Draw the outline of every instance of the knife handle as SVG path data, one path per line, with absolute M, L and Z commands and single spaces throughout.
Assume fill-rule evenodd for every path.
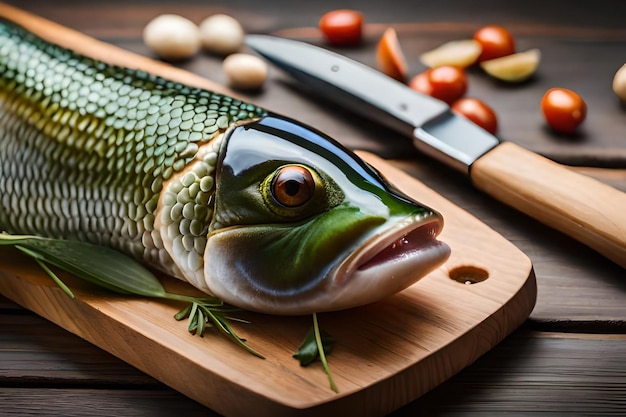
M 589 177 L 578 173 L 510 142 L 506 142 L 499 145 L 474 162 L 471 167 L 470 176 L 475 186 L 498 200 L 515 208 L 547 225 L 564 233 L 592 248 L 626 269 L 626 194 L 614 188 Z

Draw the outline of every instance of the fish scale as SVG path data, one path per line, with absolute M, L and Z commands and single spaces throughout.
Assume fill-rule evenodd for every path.
M 0 193 L 2 200 L 0 223 L 8 233 L 27 233 L 52 237 L 85 240 L 119 249 L 175 275 L 180 275 L 164 248 L 163 237 L 157 227 L 159 198 L 162 194 L 178 197 L 192 186 L 193 198 L 188 195 L 183 216 L 172 216 L 169 210 L 179 211 L 179 206 L 164 204 L 164 221 L 176 252 L 189 254 L 188 266 L 192 269 L 200 269 L 206 237 L 201 235 L 208 229 L 212 213 L 210 209 L 195 208 L 208 203 L 214 182 L 211 176 L 216 157 L 215 141 L 232 123 L 265 115 L 264 110 L 227 96 L 174 83 L 144 72 L 105 64 L 44 41 L 10 22 L 2 21 L 0 25 L 0 136 Z M 192 182 L 180 180 L 187 171 L 193 176 Z M 213 147 L 199 152 L 214 140 Z

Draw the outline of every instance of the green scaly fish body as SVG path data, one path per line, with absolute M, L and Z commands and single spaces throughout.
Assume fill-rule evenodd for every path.
M 443 263 L 450 249 L 434 239 L 442 225 L 441 215 L 390 190 L 378 174 L 344 148 L 317 131 L 234 98 L 172 82 L 141 71 L 109 65 L 49 43 L 5 20 L 0 25 L 0 228 L 8 233 L 40 235 L 60 239 L 75 239 L 113 247 L 240 307 L 271 313 L 297 314 L 346 308 L 367 303 L 400 290 Z M 387 248 L 408 236 L 419 242 L 400 250 Z
M 263 110 L 228 97 L 166 81 L 143 72 L 109 66 L 49 44 L 22 30 L 5 24 L 1 26 L 0 57 L 3 155 L 2 225 L 12 231 L 83 240 L 115 247 L 155 265 L 173 266 L 155 224 L 156 208 L 165 183 L 172 180 L 170 187 L 177 188 L 181 182 L 187 184 L 194 172 L 199 177 L 192 180 L 199 188 L 192 199 L 184 203 L 186 219 L 190 209 L 198 210 L 181 235 L 205 240 L 211 217 L 211 201 L 219 139 L 226 129 L 235 122 L 259 117 L 265 114 Z M 198 242 L 199 252 L 191 251 L 201 257 L 204 243 Z M 10 176 L 17 176 L 18 181 L 9 181 Z

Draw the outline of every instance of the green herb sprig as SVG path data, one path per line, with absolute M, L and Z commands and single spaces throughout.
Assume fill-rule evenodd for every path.
M 299 349 L 292 357 L 300 361 L 301 366 L 307 366 L 319 358 L 326 374 L 329 380 L 330 388 L 337 393 L 339 392 L 331 373 L 326 357 L 332 351 L 335 342 L 332 336 L 321 330 L 318 323 L 317 314 L 313 312 L 313 325 L 307 334 Z
M 173 317 L 179 321 L 188 319 L 188 331 L 193 334 L 196 334 L 202 337 L 207 326 L 214 326 L 222 333 L 228 336 L 240 346 L 250 353 L 262 359 L 266 358 L 257 351 L 253 349 L 246 343 L 245 339 L 240 338 L 232 328 L 228 321 L 236 321 L 244 323 L 249 323 L 248 321 L 225 315 L 226 314 L 235 310 L 225 306 L 221 303 L 214 303 L 210 301 L 203 303 L 198 299 L 190 304 Z
M 229 321 L 246 322 L 229 316 L 235 309 L 226 305 L 217 297 L 195 297 L 167 292 L 156 276 L 137 261 L 113 249 L 79 241 L 53 239 L 27 235 L 12 235 L 0 232 L 0 245 L 12 246 L 34 259 L 38 264 L 63 290 L 69 296 L 74 298 L 74 294 L 50 268 L 51 265 L 98 286 L 121 294 L 142 296 L 152 298 L 174 300 L 190 304 L 174 316 L 178 321 L 189 317 L 190 323 L 188 328 L 190 333 L 203 336 L 205 328 L 214 326 L 238 345 L 256 356 L 263 358 L 263 356 L 248 345 L 230 326 Z

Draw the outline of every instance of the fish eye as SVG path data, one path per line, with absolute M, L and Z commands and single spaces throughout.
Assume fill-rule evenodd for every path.
M 310 170 L 305 167 L 298 165 L 291 165 L 280 168 L 275 174 L 271 184 L 271 193 L 276 202 L 281 205 L 288 208 L 300 207 L 312 199 L 315 193 L 316 184 L 313 175 Z

